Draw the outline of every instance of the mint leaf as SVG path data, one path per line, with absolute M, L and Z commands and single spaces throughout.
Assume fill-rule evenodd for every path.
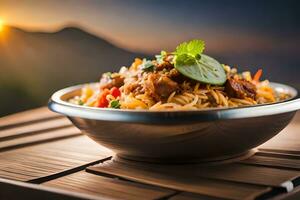
M 203 52 L 205 48 L 205 44 L 204 41 L 200 40 L 193 40 L 187 43 L 187 42 L 182 43 L 178 46 L 177 47 L 175 53 L 177 55 L 187 54 L 191 56 L 195 56 L 202 53 Z

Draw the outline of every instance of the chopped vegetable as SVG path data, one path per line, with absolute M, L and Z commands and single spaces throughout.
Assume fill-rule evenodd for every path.
M 130 68 L 132 70 L 137 70 L 138 66 L 142 64 L 143 62 L 141 59 L 137 58 L 135 58 L 135 60 L 132 64 Z
M 111 88 L 110 90 L 106 89 L 103 90 L 98 99 L 97 106 L 98 107 L 104 108 L 109 106 L 110 102 L 107 100 L 107 96 L 110 95 L 111 95 L 115 98 L 120 97 L 121 95 L 121 91 L 116 87 Z
M 110 92 L 108 89 L 105 89 L 100 95 L 98 99 L 97 106 L 98 107 L 103 108 L 108 107 L 109 103 L 107 99 L 106 98 L 107 95 L 111 93 Z
M 112 89 L 111 87 L 110 94 L 116 98 L 120 96 L 121 96 L 121 92 L 117 87 L 113 87 Z
M 119 109 L 120 108 L 120 104 L 119 100 L 113 100 L 110 102 L 110 106 L 108 106 L 112 108 Z
M 260 79 L 262 75 L 262 69 L 259 69 L 256 73 L 253 78 L 253 81 L 258 82 L 259 82 Z
M 183 43 L 179 45 L 176 49 L 175 67 L 181 74 L 197 81 L 209 84 L 219 85 L 223 85 L 226 81 L 226 75 L 225 71 L 223 67 L 219 62 L 212 58 L 206 55 L 202 54 L 205 45 L 203 41 L 199 40 L 193 40 L 188 43 Z
M 84 102 L 81 100 L 79 100 L 78 103 L 80 105 L 84 105 Z

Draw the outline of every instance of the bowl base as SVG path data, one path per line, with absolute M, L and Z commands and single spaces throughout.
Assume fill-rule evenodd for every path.
M 113 160 L 123 162 L 139 162 L 153 164 L 191 164 L 210 165 L 214 165 L 230 163 L 239 161 L 244 160 L 250 157 L 256 153 L 257 151 L 256 149 L 252 149 L 248 151 L 240 154 L 226 156 L 218 157 L 207 159 L 182 159 L 178 160 L 174 159 L 158 158 L 140 157 L 134 156 L 130 156 L 122 154 L 116 154 L 113 158 Z

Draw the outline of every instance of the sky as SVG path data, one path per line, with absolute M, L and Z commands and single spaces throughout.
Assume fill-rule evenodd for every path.
M 253 1 L 217 0 L 199 0 L 181 1 L 153 0 L 146 1 L 136 0 L 109 0 L 105 1 L 99 0 L 53 0 L 49 1 L 27 0 L 18 1 L 14 0 L 0 0 L 0 18 L 7 24 L 35 31 L 55 31 L 67 25 L 79 26 L 91 32 L 112 42 L 118 46 L 135 51 L 150 53 L 158 52 L 162 49 L 173 49 L 179 42 L 194 38 L 200 38 L 206 41 L 208 50 L 217 53 L 224 53 L 229 45 L 236 45 L 235 52 L 230 53 L 238 53 L 258 48 L 268 51 L 274 51 L 277 42 L 281 44 L 281 48 L 298 49 L 300 29 L 300 14 L 298 10 L 300 2 L 296 0 L 280 1 L 276 0 Z

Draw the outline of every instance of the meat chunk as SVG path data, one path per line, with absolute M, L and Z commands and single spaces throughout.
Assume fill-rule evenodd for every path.
M 113 87 L 118 87 L 118 88 L 122 86 L 124 83 L 124 77 L 120 76 L 122 75 L 116 74 L 111 74 L 113 75 L 109 74 L 105 73 L 106 74 L 103 74 L 100 80 L 100 89 L 106 89 L 104 88 L 111 89 Z
M 178 83 L 183 83 L 187 78 L 178 71 L 178 70 L 174 68 L 172 69 L 168 72 L 166 74 L 170 79 Z
M 242 79 L 240 79 L 228 78 L 226 83 L 225 84 L 225 90 L 228 94 L 231 97 L 238 98 L 242 98 L 249 97 L 254 99 L 256 95 L 256 86 L 250 82 L 246 80 Z
M 125 94 L 134 93 L 136 95 L 144 93 L 144 89 L 141 83 L 139 82 L 130 82 L 132 83 L 128 83 L 124 85 L 124 90 Z
M 160 71 L 166 69 L 166 70 L 170 70 L 170 69 L 174 68 L 174 65 L 167 61 L 162 62 L 164 63 L 159 64 L 156 66 L 156 70 Z
M 165 75 L 157 74 L 154 73 L 149 75 L 145 83 L 145 92 L 147 93 L 157 101 L 160 101 L 165 99 L 168 98 L 171 93 L 175 91 L 179 88 L 178 84 L 169 78 Z

